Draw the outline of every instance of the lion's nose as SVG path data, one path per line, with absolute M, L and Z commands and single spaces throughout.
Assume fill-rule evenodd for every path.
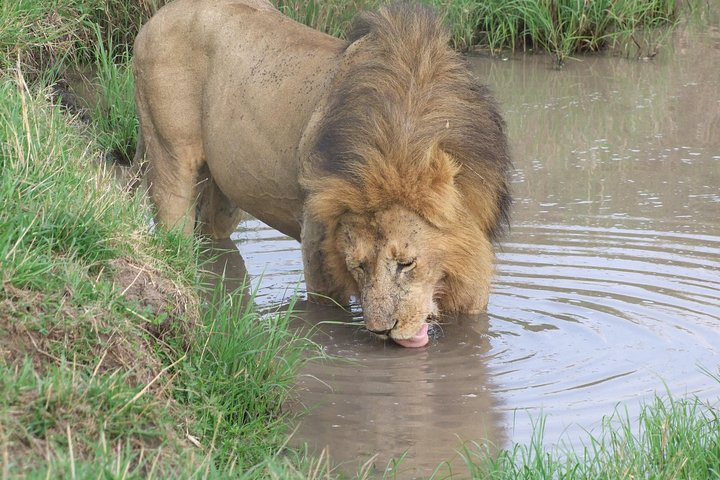
M 367 329 L 371 332 L 378 335 L 388 335 L 391 331 L 393 329 L 377 330 Z
M 390 332 L 394 329 L 397 324 L 397 320 L 393 322 L 392 327 L 385 329 L 375 329 L 368 327 L 367 328 L 369 331 L 375 334 L 380 335 L 389 335 Z

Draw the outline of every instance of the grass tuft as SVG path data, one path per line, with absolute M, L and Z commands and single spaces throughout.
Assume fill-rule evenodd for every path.
M 653 32 L 646 37 L 648 43 L 638 55 L 653 55 L 656 51 L 659 39 L 663 38 L 664 32 L 661 28 L 673 25 L 677 10 L 675 0 L 627 0 L 623 1 L 603 0 L 589 2 L 582 0 L 550 0 L 539 2 L 527 0 L 513 0 L 509 1 L 491 0 L 477 5 L 477 17 L 481 19 L 479 30 L 479 47 L 490 49 L 491 54 L 507 49 L 514 51 L 518 49 L 550 52 L 559 64 L 572 54 L 599 51 L 611 48 L 617 49 L 631 41 L 641 47 L 637 40 L 642 32 Z
M 282 411 L 282 406 L 301 362 L 302 353 L 308 344 L 287 331 L 292 305 L 288 312 L 260 317 L 252 307 L 252 301 L 241 302 L 243 288 L 235 292 L 225 292 L 218 286 L 209 302 L 204 317 L 207 331 L 192 344 L 182 368 L 190 373 L 180 389 L 182 401 L 194 407 L 198 414 L 193 425 L 193 431 L 206 450 L 213 452 L 214 465 L 231 472 L 242 466 L 254 465 L 274 456 L 286 433 L 286 419 Z
M 720 419 L 718 406 L 706 404 L 697 399 L 658 398 L 642 407 L 638 419 L 631 419 L 627 412 L 618 407 L 613 415 L 604 419 L 599 434 L 589 433 L 586 442 L 579 448 L 548 448 L 543 443 L 544 418 L 535 424 L 533 437 L 528 445 L 516 445 L 494 454 L 487 446 L 468 444 L 462 454 L 472 478 L 500 480 L 507 479 L 622 479 L 645 478 L 668 479 L 720 479 Z
M 129 166 L 133 158 L 137 141 L 138 123 L 134 98 L 134 79 L 132 73 L 130 47 L 126 45 L 119 48 L 114 46 L 110 37 L 106 42 L 99 26 L 94 26 L 96 38 L 93 55 L 95 76 L 94 82 L 97 86 L 97 100 L 90 110 L 94 132 L 98 143 L 106 153 L 112 155 L 115 161 Z

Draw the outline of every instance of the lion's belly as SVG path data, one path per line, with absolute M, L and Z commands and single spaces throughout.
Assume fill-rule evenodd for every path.
M 219 84 L 212 98 L 221 98 L 222 102 L 213 102 L 203 123 L 203 133 L 205 158 L 213 177 L 220 188 L 237 206 L 276 229 L 299 240 L 302 214 L 303 193 L 299 183 L 300 165 L 298 147 L 308 121 L 314 109 L 308 98 L 292 98 L 285 89 L 269 90 L 262 85 L 248 81 L 229 88 L 229 83 Z
M 240 208 L 274 228 L 294 238 L 299 239 L 302 211 L 302 193 L 298 180 L 299 167 L 295 150 L 278 144 L 266 135 L 257 134 L 257 125 L 246 125 L 241 121 L 232 123 L 232 132 L 227 132 L 228 124 L 224 125 L 209 123 L 208 130 L 213 132 L 206 136 L 207 141 L 205 147 L 206 160 L 212 177 L 223 192 Z M 219 138 L 224 130 L 224 139 Z

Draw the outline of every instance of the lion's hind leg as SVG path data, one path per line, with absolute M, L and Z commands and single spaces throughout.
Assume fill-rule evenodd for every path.
M 146 153 L 148 160 L 147 175 L 149 186 L 149 194 L 156 208 L 156 221 L 167 228 L 176 228 L 186 234 L 192 234 L 194 229 L 197 173 L 197 165 L 201 163 L 202 155 L 200 149 L 187 146 L 177 149 L 170 150 L 161 146 L 158 141 L 150 142 L 146 141 Z
M 149 194 L 156 208 L 156 222 L 166 228 L 176 228 L 187 234 L 192 234 L 195 226 L 195 203 L 197 199 L 197 182 L 200 170 L 205 161 L 202 137 L 202 100 L 196 94 L 203 89 L 197 72 L 204 67 L 200 59 L 191 57 L 196 52 L 190 48 L 184 33 L 187 28 L 185 22 L 186 15 L 173 7 L 165 11 L 164 17 L 155 18 L 146 24 L 136 38 L 134 64 L 136 102 L 142 141 L 140 148 L 145 150 Z

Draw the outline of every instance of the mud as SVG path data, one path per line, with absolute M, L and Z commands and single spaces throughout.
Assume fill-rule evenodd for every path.
M 547 56 L 526 56 L 502 62 L 481 58 L 470 59 L 479 77 L 493 87 L 505 110 L 517 170 L 513 184 L 516 201 L 511 231 L 500 249 L 497 276 L 487 315 L 453 320 L 434 330 L 429 347 L 411 351 L 377 340 L 363 330 L 358 313 L 304 305 L 298 323 L 318 326 L 313 337 L 335 361 L 310 361 L 299 380 L 294 401 L 286 407 L 300 415 L 293 444 L 309 443 L 315 449 L 328 447 L 331 457 L 351 472 L 369 459 L 379 472 L 393 459 L 404 455 L 398 478 L 428 477 L 438 462 L 451 460 L 453 472 L 463 472 L 458 451 L 467 440 L 497 446 L 529 441 L 540 414 L 546 415 L 545 436 L 547 444 L 568 443 L 576 444 L 621 402 L 633 418 L 643 401 L 668 392 L 718 401 L 720 386 L 700 369 L 717 370 L 720 356 L 720 80 L 720 32 L 717 14 L 700 34 L 689 28 L 680 29 L 652 62 L 608 57 L 581 58 L 557 72 Z M 303 295 L 300 245 L 253 220 L 243 222 L 233 238 L 251 275 L 261 284 L 256 299 L 265 306 L 281 304 L 297 290 Z

